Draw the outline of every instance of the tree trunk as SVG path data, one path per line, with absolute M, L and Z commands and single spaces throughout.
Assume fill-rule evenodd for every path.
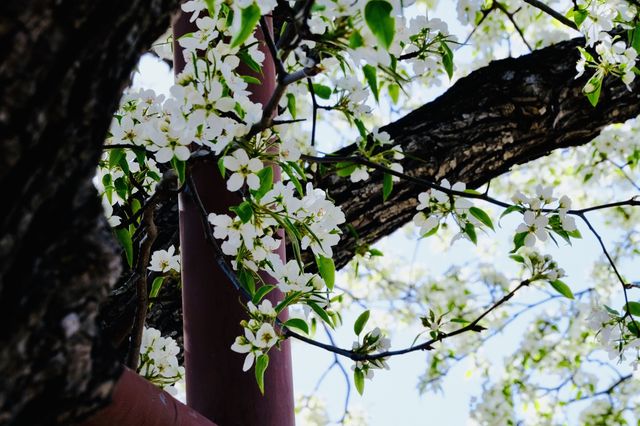
M 0 348 L 0 423 L 20 425 L 69 424 L 105 403 L 120 371 L 116 357 L 99 336 L 94 321 L 98 306 L 120 273 L 120 256 L 103 216 L 100 202 L 91 182 L 112 115 L 139 57 L 169 24 L 170 11 L 177 7 L 176 0 L 130 1 L 75 0 L 71 1 L 5 1 L 0 6 L 0 182 L 3 189 L 4 210 L 0 223 L 0 307 L 2 344 Z

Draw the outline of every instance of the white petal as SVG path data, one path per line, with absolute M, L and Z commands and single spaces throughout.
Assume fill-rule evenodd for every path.
M 257 175 L 253 174 L 251 174 L 247 176 L 247 183 L 250 189 L 255 190 L 259 189 L 260 185 L 260 180 Z
M 234 192 L 238 190 L 242 187 L 244 180 L 241 174 L 237 173 L 233 173 L 227 182 L 227 189 L 232 192 Z

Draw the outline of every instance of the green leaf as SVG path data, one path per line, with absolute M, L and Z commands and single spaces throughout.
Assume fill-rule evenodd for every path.
M 364 391 L 365 382 L 364 373 L 359 369 L 355 369 L 354 372 L 354 383 L 357 390 L 360 395 L 362 395 Z
M 438 231 L 440 226 L 439 222 L 437 225 L 423 235 L 422 234 L 422 238 L 426 238 L 435 235 Z
M 387 173 L 385 173 L 383 177 L 383 202 L 386 202 L 393 189 L 393 176 Z
M 446 43 L 445 41 L 440 41 L 440 51 L 442 58 L 443 65 L 448 76 L 451 79 L 453 75 L 454 68 L 453 57 L 453 53 Z
M 238 273 L 238 279 L 245 289 L 252 295 L 256 292 L 255 281 L 254 276 L 253 278 L 253 273 L 245 268 L 241 268 Z
M 264 297 L 274 289 L 277 287 L 274 285 L 264 285 L 260 287 L 259 287 L 255 293 L 252 298 L 252 302 L 257 305 Z
M 240 20 L 240 30 L 233 36 L 231 43 L 232 48 L 239 46 L 252 34 L 261 16 L 260 9 L 255 2 L 248 7 L 241 9 Z
M 268 166 L 261 170 L 256 173 L 260 180 L 260 185 L 258 189 L 254 191 L 251 191 L 254 196 L 259 200 L 269 191 L 273 188 L 273 171 L 272 167 Z
M 523 256 L 517 255 L 511 255 L 510 258 L 519 263 L 524 264 L 525 262 L 525 260 Z
M 294 185 L 300 196 L 302 197 L 304 196 L 304 192 L 301 184 L 295 173 L 293 172 L 292 168 L 289 164 L 282 162 L 279 163 L 282 169 L 287 175 L 291 181 Z
M 332 89 L 329 87 L 321 84 L 313 83 L 312 85 L 315 95 L 321 98 L 326 100 L 330 98 L 331 97 Z
M 367 310 L 360 314 L 359 316 L 356 320 L 354 324 L 354 331 L 356 335 L 359 335 L 362 331 L 366 325 L 370 316 L 370 312 L 371 311 Z
M 379 93 L 377 81 L 377 69 L 370 65 L 366 64 L 363 68 L 363 72 L 369 86 L 370 87 L 376 101 L 379 102 Z
M 287 107 L 293 119 L 297 118 L 296 117 L 296 99 L 294 95 L 290 93 L 288 94 L 287 95 Z
M 367 251 L 369 251 L 370 256 L 374 257 L 375 256 L 382 256 L 384 255 L 382 251 L 379 250 L 374 248 L 371 248 Z
M 522 207 L 514 205 L 512 205 L 505 209 L 503 213 L 501 214 L 500 219 L 509 214 L 518 211 L 522 211 Z
M 470 207 L 469 212 L 477 219 L 486 226 L 493 230 L 494 230 L 494 227 L 492 223 L 491 219 L 486 212 L 485 213 L 482 209 L 475 207 Z
M 257 78 L 252 76 L 244 75 L 240 77 L 248 84 L 260 85 L 261 83 L 261 81 Z
M 218 160 L 217 162 L 218 168 L 220 172 L 222 177 L 225 178 L 226 170 L 226 169 L 224 165 L 224 156 L 221 156 Z
M 115 229 L 116 236 L 118 240 L 123 248 L 125 252 L 127 262 L 130 268 L 133 266 L 133 244 L 131 236 L 128 229 L 124 228 Z
M 331 319 L 327 313 L 327 312 L 314 302 L 309 301 L 308 300 L 307 305 L 311 307 L 314 312 L 324 321 L 332 328 L 334 328 L 333 321 L 332 323 Z
M 151 289 L 149 295 L 150 298 L 154 298 L 158 296 L 159 293 L 164 282 L 165 277 L 163 276 L 159 276 L 154 279 L 152 283 Z
M 477 244 L 477 237 L 475 229 L 475 226 L 469 222 L 467 222 L 464 229 L 464 232 L 474 244 Z
M 514 244 L 514 249 L 512 249 L 511 253 L 515 253 L 518 249 L 524 246 L 524 242 L 526 237 L 528 233 L 526 232 L 522 232 L 520 233 L 516 233 L 513 240 Z
M 571 290 L 567 284 L 560 280 L 555 280 L 550 282 L 551 286 L 559 293 L 565 297 L 570 299 L 574 299 L 574 296 Z
M 109 168 L 113 168 L 120 163 L 120 161 L 125 155 L 125 151 L 121 148 L 115 148 L 110 150 L 109 154 L 109 158 L 108 165 L 109 163 Z
M 186 172 L 186 162 L 180 160 L 174 156 L 171 161 L 171 163 L 173 167 L 176 171 L 178 175 L 178 179 L 180 184 L 184 184 L 185 180 Z
M 255 378 L 261 393 L 264 395 L 264 374 L 268 366 L 269 362 L 269 357 L 266 353 L 261 355 L 256 358 L 255 373 Z
M 630 45 L 637 51 L 635 52 L 640 52 L 640 24 L 638 24 L 634 30 L 632 32 L 630 39 Z
M 328 289 L 331 290 L 333 289 L 335 282 L 335 265 L 333 259 L 329 258 L 320 255 L 316 257 L 316 262 L 318 266 L 318 270 L 320 275 L 326 283 Z
M 354 123 L 358 130 L 360 135 L 363 140 L 367 140 L 368 138 L 368 132 L 364 124 L 361 120 L 355 118 Z
M 309 328 L 307 323 L 303 319 L 297 318 L 292 318 L 288 320 L 283 324 L 283 325 L 288 328 L 295 328 L 303 332 L 308 335 L 309 333 Z
M 576 8 L 578 9 L 573 9 L 573 19 L 577 26 L 579 27 L 585 20 L 588 16 L 588 13 L 586 9 Z
M 627 311 L 632 315 L 639 317 L 640 317 L 640 303 L 631 301 L 630 300 L 625 307 L 625 311 Z
M 382 0 L 371 0 L 366 5 L 364 11 L 365 20 L 369 28 L 384 48 L 388 50 L 392 43 L 395 33 L 395 20 L 391 15 L 393 8 L 389 2 Z
M 397 104 L 398 100 L 399 100 L 400 86 L 396 84 L 390 84 L 387 89 L 393 103 L 393 104 Z
M 208 13 L 209 11 L 209 16 L 214 17 L 215 15 L 215 5 L 214 0 L 205 0 L 205 3 L 207 7 Z
M 340 162 L 336 164 L 336 174 L 341 177 L 346 177 L 351 175 L 355 170 L 357 166 L 355 163 L 347 162 Z
M 602 76 L 597 72 L 586 84 L 583 90 L 589 101 L 594 108 L 598 103 L 601 92 L 602 86 Z
M 246 49 L 241 49 L 237 54 L 241 61 L 247 65 L 251 70 L 259 74 L 262 74 L 262 69 L 259 63 L 256 62 L 251 56 Z
M 364 45 L 364 40 L 360 33 L 357 31 L 355 31 L 350 35 L 349 40 L 349 47 L 352 49 L 356 49 Z
M 114 186 L 117 194 L 123 199 L 127 199 L 128 192 L 129 192 L 127 183 L 123 177 L 118 177 L 114 182 Z
M 244 201 L 239 205 L 230 209 L 235 212 L 242 221 L 243 223 L 247 223 L 253 215 L 253 210 L 249 201 Z
M 627 323 L 627 327 L 630 332 L 637 337 L 640 337 L 640 331 L 636 323 L 632 321 L 632 322 Z

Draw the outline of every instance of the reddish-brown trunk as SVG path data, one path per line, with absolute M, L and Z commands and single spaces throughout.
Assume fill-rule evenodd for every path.
M 270 364 L 265 376 L 265 396 L 261 395 L 252 372 L 243 373 L 242 368 L 244 356 L 231 351 L 230 347 L 236 336 L 242 333 L 239 322 L 247 316 L 241 304 L 240 296 L 216 264 L 214 251 L 206 240 L 199 210 L 193 198 L 188 194 L 180 194 L 180 234 L 182 261 L 183 303 L 186 381 L 188 405 L 210 419 L 224 426 L 239 425 L 294 426 L 294 407 L 290 350 L 288 342 L 284 342 L 280 350 L 272 350 L 270 354 Z M 228 192 L 214 162 L 196 164 L 191 170 L 197 191 L 207 211 L 220 214 L 229 212 L 228 208 L 239 203 L 238 197 Z M 267 50 L 263 45 L 266 58 L 262 75 L 256 76 L 262 80 L 262 84 L 251 87 L 253 101 L 265 104 L 273 92 L 275 85 L 275 68 Z M 174 39 L 193 29 L 182 15 L 174 27 Z M 179 49 L 176 49 L 176 72 L 180 71 L 179 65 L 184 66 Z M 274 300 L 281 298 L 281 294 L 275 290 L 270 296 Z M 284 243 L 280 252 L 284 259 Z

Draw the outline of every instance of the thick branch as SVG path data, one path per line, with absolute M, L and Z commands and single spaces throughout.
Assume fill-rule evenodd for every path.
M 575 63 L 579 57 L 576 47 L 582 44 L 581 38 L 558 44 L 521 57 L 496 61 L 460 80 L 441 97 L 383 128 L 407 153 L 403 165 L 407 174 L 433 180 L 463 181 L 474 188 L 509 170 L 512 166 L 529 162 L 560 148 L 585 144 L 594 138 L 605 125 L 634 117 L 640 113 L 639 92 L 636 85 L 631 93 L 619 81 L 607 80 L 601 102 L 596 108 L 591 107 L 581 91 L 585 79 L 575 79 Z M 337 266 L 344 266 L 357 249 L 372 243 L 409 221 L 415 213 L 417 195 L 425 189 L 408 181 L 397 182 L 387 202 L 382 203 L 382 171 L 373 171 L 369 181 L 353 184 L 349 180 L 332 175 L 324 178 L 319 182 L 344 210 L 348 221 L 357 230 L 360 240 L 347 231 L 335 252 Z M 336 154 L 351 155 L 355 149 L 348 147 Z

